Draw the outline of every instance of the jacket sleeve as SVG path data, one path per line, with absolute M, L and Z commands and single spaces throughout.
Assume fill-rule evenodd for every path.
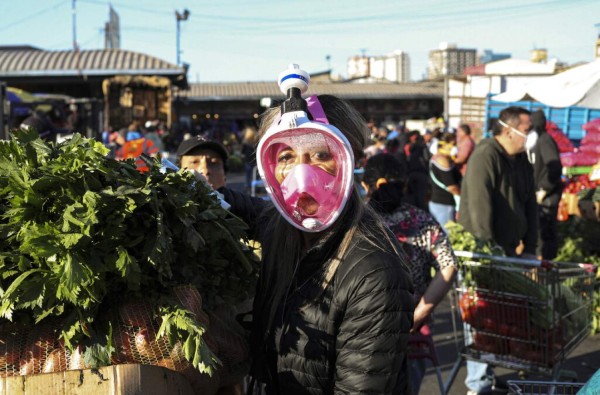
M 547 169 L 546 176 L 539 180 L 538 186 L 549 193 L 555 191 L 561 187 L 562 165 L 560 160 L 560 156 L 558 148 L 556 144 L 550 135 L 547 135 L 540 147 L 540 152 L 542 163 Z
M 528 189 L 528 193 L 525 202 L 525 214 L 527 218 L 527 230 L 523 239 L 524 249 L 523 253 L 526 253 L 535 255 L 538 238 L 538 229 L 539 223 L 538 206 L 535 194 L 535 190 L 533 187 Z M 524 160 L 524 168 L 523 173 L 527 175 L 530 180 L 530 185 L 535 185 L 532 167 L 528 161 Z
M 222 187 L 218 191 L 223 194 L 225 201 L 231 205 L 230 211 L 234 214 L 239 217 L 249 226 L 248 235 L 251 239 L 258 239 L 260 227 L 258 224 L 259 218 L 265 209 L 266 209 L 272 204 L 260 198 L 253 197 L 246 194 L 226 187 Z
M 468 202 L 465 212 L 459 212 L 459 223 L 462 214 L 469 216 L 473 234 L 484 241 L 491 241 L 495 240 L 494 233 L 493 206 L 494 195 L 493 191 L 497 180 L 494 171 L 494 157 L 489 151 L 489 149 L 474 152 L 470 160 L 465 177 L 462 184 L 462 190 L 468 189 Z
M 412 326 L 414 305 L 410 276 L 398 257 L 378 252 L 371 254 L 364 258 L 345 276 L 340 285 L 348 296 L 344 315 L 340 325 L 336 343 L 336 356 L 334 394 L 382 394 L 405 393 L 408 384 L 407 373 L 407 348 L 408 334 Z

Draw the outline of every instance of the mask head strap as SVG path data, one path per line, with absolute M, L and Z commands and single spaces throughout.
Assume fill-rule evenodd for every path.
M 518 135 L 523 138 L 527 138 L 527 134 L 522 133 L 522 132 L 515 128 L 502 121 L 503 120 L 498 119 L 498 123 L 503 126 L 509 128 L 510 130 Z
M 325 124 L 329 124 L 327 117 L 317 96 L 313 95 L 305 99 L 308 106 L 308 110 L 310 113 L 314 121 L 319 122 Z

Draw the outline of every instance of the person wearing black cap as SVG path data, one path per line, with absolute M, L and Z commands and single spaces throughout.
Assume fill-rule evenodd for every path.
M 182 142 L 179 146 L 177 152 L 181 168 L 185 168 L 196 171 L 204 176 L 213 189 L 217 190 L 225 185 L 226 181 L 227 163 L 228 155 L 224 146 L 217 141 L 208 139 L 201 136 L 195 136 Z

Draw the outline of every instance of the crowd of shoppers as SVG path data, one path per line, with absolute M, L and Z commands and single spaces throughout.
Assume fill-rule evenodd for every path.
M 425 132 L 368 128 L 353 108 L 331 95 L 313 98 L 306 110 L 324 113 L 330 127 L 344 136 L 351 158 L 340 156 L 343 149 L 334 150 L 325 132 L 302 128 L 302 133 L 314 133 L 313 140 L 300 138 L 293 123 L 285 126 L 285 113 L 276 107 L 263 115 L 260 130 L 245 130 L 241 149 L 247 164 L 263 166 L 263 178 L 271 192 L 271 202 L 223 187 L 224 183 L 210 183 L 222 192 L 236 214 L 249 222 L 251 233 L 263 246 L 263 267 L 254 305 L 253 341 L 256 358 L 251 377 L 265 386 L 266 393 L 325 393 L 337 389 L 347 393 L 353 388 L 377 392 L 383 388 L 396 388 L 390 393 L 418 393 L 425 370 L 423 360 L 406 360 L 407 337 L 427 326 L 432 311 L 453 285 L 458 266 L 443 226 L 449 221 L 458 221 L 478 238 L 500 244 L 508 256 L 535 257 L 552 255 L 551 223 L 546 223 L 546 233 L 538 233 L 538 222 L 543 223 L 545 212 L 537 209 L 545 200 L 552 211 L 552 196 L 560 189 L 552 143 L 545 142 L 543 113 L 532 116 L 528 111 L 513 106 L 502 111 L 491 136 L 475 144 L 468 124 L 453 130 Z M 496 382 L 492 369 L 485 363 L 468 361 L 466 384 L 472 394 L 489 392 Z M 362 180 L 363 195 L 354 187 L 345 190 L 342 180 L 347 161 L 364 166 Z M 326 208 L 338 216 L 329 224 L 317 214 L 327 194 L 318 188 L 331 184 L 336 192 L 333 205 Z M 227 161 L 227 151 L 213 150 L 219 161 Z M 207 164 L 199 171 L 209 179 L 213 176 Z M 207 147 L 193 138 L 185 147 Z M 365 365 L 350 350 L 358 351 L 370 362 Z M 182 152 L 181 166 L 193 168 Z M 533 144 L 534 135 L 540 135 L 538 144 Z M 536 250 L 537 240 L 546 247 Z M 377 334 L 389 333 L 382 340 Z M 356 301 L 352 295 L 364 295 Z

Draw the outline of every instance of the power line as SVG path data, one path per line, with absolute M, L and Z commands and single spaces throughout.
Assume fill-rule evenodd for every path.
M 436 29 L 452 27 L 467 22 L 472 25 L 496 21 L 509 18 L 522 17 L 531 18 L 530 11 L 537 10 L 538 14 L 553 12 L 561 9 L 572 8 L 574 3 L 582 3 L 589 2 L 589 0 L 573 0 L 567 4 L 558 0 L 553 0 L 545 3 L 526 4 L 509 7 L 500 7 L 484 10 L 458 11 L 454 13 L 435 13 L 424 15 L 414 16 L 410 18 L 398 19 L 394 14 L 386 17 L 374 16 L 368 16 L 363 18 L 362 22 L 378 21 L 377 29 L 388 27 L 419 29 L 431 29 L 431 25 L 435 25 Z M 276 34 L 295 34 L 303 36 L 318 34 L 341 33 L 345 35 L 352 34 L 353 30 L 340 31 L 340 26 L 332 26 L 336 21 L 329 21 L 327 23 L 307 21 L 299 25 L 294 22 L 289 23 L 280 21 L 279 25 L 270 25 L 257 24 L 242 26 L 238 23 L 225 30 L 221 29 L 218 34 L 234 34 L 246 32 L 269 35 Z M 206 34 L 214 31 L 214 26 L 207 24 L 214 21 L 209 18 L 204 21 L 201 29 L 192 29 L 188 31 Z M 364 31 L 356 29 L 358 25 L 353 22 L 351 26 L 356 34 L 364 35 Z M 337 23 L 342 25 L 350 22 L 340 18 Z M 318 24 L 318 26 L 307 29 L 308 25 Z M 222 27 L 222 21 L 218 22 L 217 28 Z M 201 15 L 200 19 L 207 18 Z M 536 9 L 542 5 L 542 9 Z
M 111 1 L 110 4 L 114 6 L 114 8 L 127 9 L 146 13 L 150 13 L 159 15 L 163 15 L 172 13 L 172 10 L 160 9 L 152 8 L 154 9 L 144 8 L 146 7 L 133 6 L 118 2 Z M 108 5 L 108 2 L 100 0 L 79 0 L 84 3 L 102 5 Z
M 68 2 L 70 0 L 63 0 L 55 4 L 23 18 L 19 19 L 1 27 L 0 30 L 1 31 L 5 30 L 9 28 L 22 23 L 45 13 L 56 8 L 61 5 Z
M 220 34 L 235 34 L 249 32 L 260 35 L 282 34 L 287 35 L 309 35 L 339 33 L 341 28 L 347 25 L 350 30 L 342 33 L 351 34 L 352 30 L 363 35 L 363 31 L 357 30 L 360 24 L 376 22 L 375 29 L 387 27 L 418 29 L 416 30 L 430 29 L 434 24 L 436 29 L 453 27 L 464 22 L 476 24 L 521 16 L 530 18 L 531 12 L 546 13 L 565 8 L 571 8 L 577 3 L 589 3 L 591 0 L 573 0 L 566 4 L 561 0 L 544 0 L 531 3 L 515 3 L 501 6 L 482 0 L 483 1 L 455 2 L 438 4 L 434 7 L 427 7 L 423 12 L 423 3 L 416 4 L 412 3 L 407 7 L 394 7 L 395 11 L 379 9 L 376 13 L 365 11 L 352 7 L 340 10 L 336 9 L 334 15 L 327 15 L 321 10 L 319 15 L 314 17 L 304 16 L 301 24 L 296 19 L 290 20 L 264 17 L 198 13 L 194 15 L 194 22 L 200 21 L 202 27 L 194 30 L 194 24 L 189 25 L 186 30 L 191 33 L 209 34 L 218 29 Z M 129 5 L 119 2 L 112 2 L 117 7 L 139 12 L 150 13 L 166 17 L 171 15 L 172 11 Z M 106 5 L 106 2 L 99 0 L 79 0 L 85 3 Z M 128 27 L 124 25 L 122 30 L 145 31 L 140 27 Z M 170 33 L 170 30 L 148 28 L 148 31 Z

